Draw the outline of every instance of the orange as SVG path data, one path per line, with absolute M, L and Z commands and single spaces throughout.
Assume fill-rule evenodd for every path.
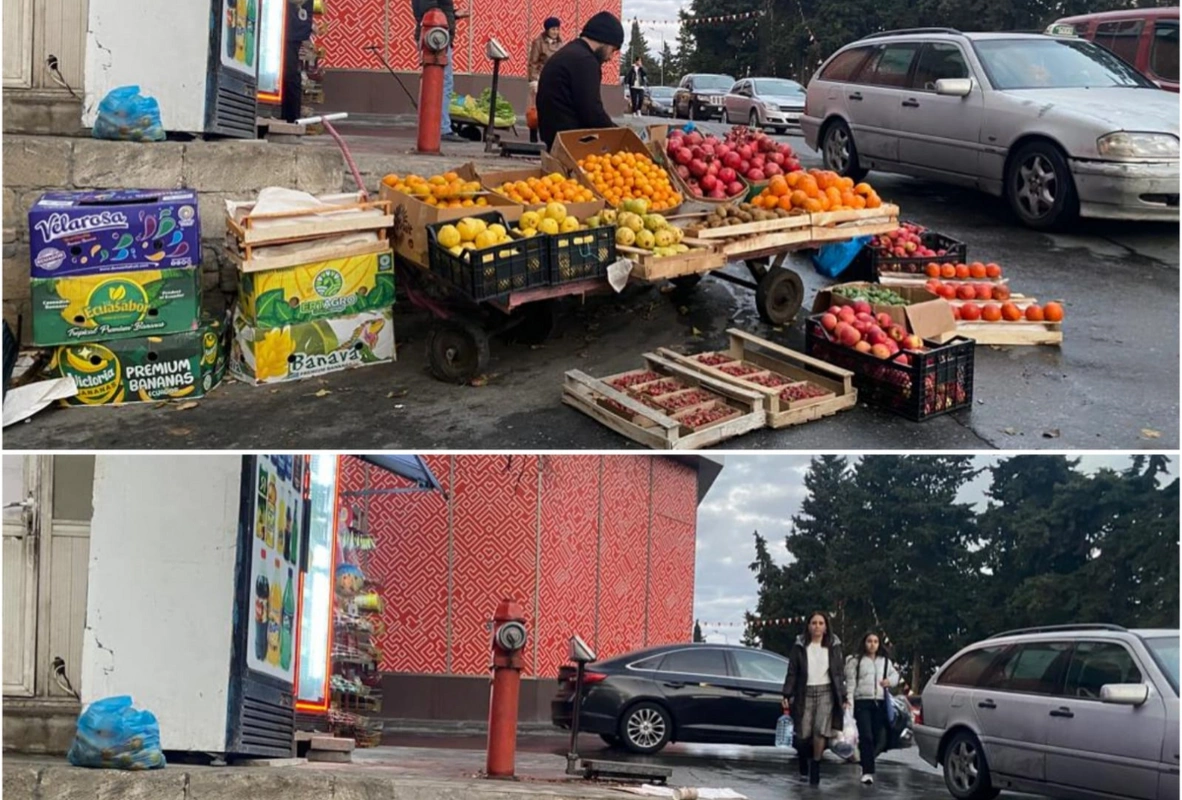
M 855 185 L 854 190 L 857 194 L 864 196 L 868 196 L 873 193 L 873 188 L 867 183 L 863 182 Z
M 987 303 L 982 310 L 982 318 L 987 321 L 993 322 L 1001 320 L 1002 314 L 1000 306 L 995 303 Z
M 800 190 L 804 191 L 809 198 L 817 198 L 820 192 L 817 180 L 812 175 L 806 175 L 801 177 L 798 185 Z
M 783 210 L 791 210 L 792 204 L 791 197 L 787 195 L 779 197 L 778 203 L 778 207 Z
M 796 171 L 787 174 L 785 181 L 790 189 L 796 189 L 803 173 Z
M 775 175 L 771 180 L 768 187 L 771 193 L 777 197 L 781 197 L 787 194 L 789 190 L 787 182 L 781 175 Z
M 867 208 L 867 202 L 865 196 L 854 194 L 853 200 L 852 207 L 859 210 Z
M 877 193 L 871 192 L 867 197 L 866 207 L 872 209 L 881 207 L 882 202 Z
M 1058 322 L 1062 321 L 1064 314 L 1063 308 L 1059 303 L 1053 302 L 1048 302 L 1043 308 L 1043 312 L 1045 320 L 1051 322 Z
M 806 202 L 804 208 L 810 213 L 820 213 L 823 209 L 820 200 L 810 197 Z
M 841 197 L 841 190 L 831 184 L 825 191 L 826 196 L 827 195 L 831 208 L 840 205 Z
M 1026 308 L 1025 316 L 1027 321 L 1040 322 L 1044 320 L 1044 313 L 1042 308 L 1035 304 L 1032 304 Z
M 809 195 L 802 190 L 796 189 L 791 194 L 791 199 L 792 205 L 799 208 L 803 208 L 809 199 Z

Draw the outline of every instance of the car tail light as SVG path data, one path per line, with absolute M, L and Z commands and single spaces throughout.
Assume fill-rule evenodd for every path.
M 584 685 L 593 685 L 601 682 L 609 676 L 605 674 L 594 672 L 584 672 Z

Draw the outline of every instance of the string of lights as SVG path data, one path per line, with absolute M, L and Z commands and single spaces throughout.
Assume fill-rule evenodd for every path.
M 760 10 L 751 12 L 703 17 L 687 17 L 682 19 L 666 20 L 642 20 L 634 17 L 632 21 L 646 27 L 665 26 L 679 26 L 683 25 L 690 27 L 702 25 L 735 22 L 762 17 L 765 12 Z

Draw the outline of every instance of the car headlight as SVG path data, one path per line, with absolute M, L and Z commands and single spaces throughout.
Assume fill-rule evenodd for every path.
M 778 113 L 779 109 L 778 104 L 766 102 L 761 104 L 765 111 L 771 113 Z
M 1100 137 L 1097 141 L 1098 152 L 1101 156 L 1113 158 L 1179 158 L 1179 138 L 1170 134 L 1117 132 Z

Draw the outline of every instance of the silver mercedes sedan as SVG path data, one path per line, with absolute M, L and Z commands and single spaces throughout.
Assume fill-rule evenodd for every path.
M 1037 230 L 1058 227 L 1077 218 L 1179 221 L 1179 95 L 1163 90 L 1105 48 L 1076 38 L 1014 33 L 963 33 L 944 27 L 878 33 L 847 45 L 828 59 L 809 84 L 801 126 L 808 146 L 821 152 L 827 168 L 859 180 L 870 170 L 898 173 L 972 187 L 1006 198 L 1021 222 Z

